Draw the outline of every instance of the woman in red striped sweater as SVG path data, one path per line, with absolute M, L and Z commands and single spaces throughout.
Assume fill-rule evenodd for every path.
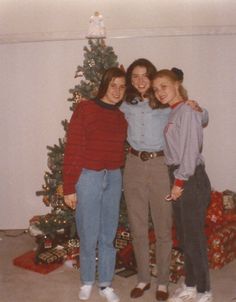
M 98 245 L 98 282 L 100 289 L 100 294 L 106 298 L 108 302 L 117 302 L 120 300 L 111 287 L 111 284 L 114 273 L 116 253 L 113 243 L 118 225 L 119 211 L 119 206 L 121 195 L 122 180 L 120 168 L 124 165 L 125 154 L 124 153 L 124 144 L 127 132 L 127 123 L 123 114 L 119 109 L 119 105 L 124 96 L 126 85 L 125 78 L 125 74 L 121 69 L 114 67 L 107 70 L 103 75 L 97 96 L 94 100 L 80 101 L 71 118 L 67 134 L 67 142 L 65 148 L 63 172 L 64 189 L 65 201 L 66 205 L 76 210 L 76 221 L 77 229 L 80 240 L 80 274 L 82 286 L 79 293 L 80 300 L 85 300 L 89 299 L 91 293 L 92 287 L 95 282 L 96 268 L 96 248 Z

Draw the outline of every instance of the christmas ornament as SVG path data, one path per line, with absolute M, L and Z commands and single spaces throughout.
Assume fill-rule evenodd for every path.
M 92 15 L 89 19 L 89 28 L 87 36 L 87 38 L 91 39 L 96 38 L 105 38 L 105 27 L 103 19 L 103 16 L 97 11 L 96 11 L 93 16 Z
M 81 94 L 77 91 L 76 90 L 73 94 L 73 100 L 75 103 L 79 103 L 80 102 L 82 98 Z

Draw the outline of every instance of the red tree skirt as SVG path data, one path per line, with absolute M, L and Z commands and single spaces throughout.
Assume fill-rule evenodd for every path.
M 22 268 L 26 269 L 43 274 L 47 274 L 53 271 L 62 265 L 62 263 L 43 264 L 36 264 L 34 261 L 35 257 L 35 253 L 34 251 L 30 251 L 18 257 L 13 260 L 13 264 Z

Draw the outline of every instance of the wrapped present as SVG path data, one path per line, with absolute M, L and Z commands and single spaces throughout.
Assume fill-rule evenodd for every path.
M 170 274 L 169 278 L 172 283 L 176 283 L 179 279 L 180 277 L 184 275 L 184 259 L 183 252 L 179 249 L 174 249 L 173 247 L 172 252 L 170 268 Z
M 66 259 L 70 259 L 71 260 L 76 258 L 80 258 L 78 257 L 80 253 L 80 243 L 79 239 L 69 239 L 64 245 L 65 249 L 66 247 L 67 253 Z
M 117 231 L 117 232 L 115 240 L 115 248 L 119 250 L 123 249 L 124 248 L 129 244 L 130 244 L 132 240 L 130 232 L 125 228 L 121 227 L 119 227 Z
M 236 222 L 230 222 L 216 228 L 215 229 L 209 237 L 208 240 L 208 257 L 211 269 L 212 268 L 220 268 L 231 261 L 236 258 Z
M 173 248 L 172 250 L 171 265 L 172 266 L 176 264 L 179 264 L 183 266 L 184 262 L 183 252 L 179 249 L 175 249 Z
M 179 244 L 179 242 L 177 238 L 177 235 L 175 226 L 173 226 L 172 229 L 172 244 L 173 248 L 178 248 Z
M 219 269 L 221 268 L 228 263 L 232 261 L 236 258 L 236 249 L 235 240 L 233 240 L 225 245 L 224 248 L 221 249 L 217 251 L 213 251 L 213 253 L 209 256 L 209 260 L 210 268 L 215 269 Z
M 236 222 L 236 208 L 232 209 L 224 210 L 223 214 L 223 218 L 225 222 Z
M 173 283 L 177 283 L 180 277 L 184 275 L 184 263 L 183 254 L 181 250 L 179 249 L 172 248 L 171 257 L 170 270 L 169 281 Z M 155 253 L 155 245 L 153 242 L 150 246 L 149 254 L 150 256 L 150 270 L 151 274 L 153 277 L 157 277 L 158 275 L 158 268 L 156 264 Z
M 179 273 L 175 271 L 170 271 L 169 278 L 169 282 L 177 284 L 176 283 L 178 282 L 180 278 L 183 274 L 181 273 Z
M 215 224 L 222 224 L 223 220 L 223 194 L 219 192 L 215 191 L 212 191 L 211 194 L 211 201 L 207 211 L 206 220 L 206 224 L 210 225 Z
M 35 262 L 35 259 L 36 255 L 34 251 L 29 251 L 18 257 L 13 260 L 13 264 L 22 268 L 23 268 L 36 272 L 43 274 L 47 274 L 51 272 L 56 269 L 62 265 L 62 263 L 49 263 L 51 264 L 45 263 L 41 263 L 39 264 Z
M 231 210 L 236 208 L 236 193 L 232 191 L 228 190 L 226 190 L 222 192 L 223 194 L 223 206 L 225 210 Z
M 59 262 L 58 259 L 59 258 L 50 251 L 46 251 L 48 252 L 44 252 L 38 255 L 38 261 L 36 262 L 43 263 L 48 263 L 46 264 L 52 263 Z
M 152 267 L 156 265 L 155 247 L 155 243 L 151 243 L 149 246 L 149 262 L 151 267 L 154 268 Z
M 42 263 L 52 263 L 61 262 L 65 259 L 68 252 L 66 248 L 64 247 L 56 247 L 44 252 L 43 252 L 38 255 L 37 256 L 37 262 Z
M 236 223 L 232 222 L 233 223 L 228 223 L 223 225 L 220 227 L 216 228 L 214 232 L 209 236 L 208 241 L 208 246 L 209 246 L 211 250 L 218 250 L 222 248 L 227 243 L 232 240 L 236 239 Z
M 121 267 L 130 268 L 132 269 L 136 267 L 136 263 L 134 254 L 133 247 L 131 243 L 130 243 L 122 249 L 120 249 L 117 253 L 117 267 Z
M 149 232 L 149 240 L 150 244 L 157 242 L 156 241 L 155 233 L 153 229 L 150 229 Z

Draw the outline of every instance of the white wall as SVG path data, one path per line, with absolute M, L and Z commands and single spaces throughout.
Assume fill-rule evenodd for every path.
M 57 40 L 68 39 L 77 39 L 85 36 L 87 32 L 89 16 L 98 11 L 103 14 L 109 37 L 135 35 L 139 36 L 145 33 L 152 35 L 153 30 L 157 31 L 163 34 L 166 30 L 173 31 L 178 27 L 178 33 L 187 29 L 193 33 L 196 29 L 200 31 L 205 27 L 222 32 L 226 31 L 236 33 L 235 15 L 236 7 L 236 0 L 124 0 L 38 0 L 0 0 L 0 43 L 27 41 Z
M 76 43 L 47 42 L 45 43 L 0 45 L 0 62 L 0 93 L 1 97 L 0 110 L 0 124 L 1 150 L 0 169 L 1 173 L 0 192 L 0 228 L 26 228 L 28 221 L 33 215 L 49 211 L 42 203 L 40 198 L 35 196 L 35 191 L 41 189 L 41 185 L 44 184 L 43 177 L 44 173 L 47 169 L 47 145 L 58 144 L 58 137 L 63 137 L 64 131 L 60 121 L 70 116 L 68 97 L 72 97 L 67 90 L 75 85 L 74 75 L 76 67 L 81 59 L 82 49 L 82 44 Z
M 43 175 L 47 168 L 47 146 L 58 142 L 58 138 L 64 135 L 61 120 L 70 116 L 69 103 L 65 100 L 71 96 L 68 91 L 77 83 L 74 74 L 77 66 L 83 63 L 83 48 L 88 42 L 84 39 L 70 40 L 58 41 L 57 30 L 60 24 L 64 23 L 64 29 L 71 33 L 74 23 L 59 22 L 58 13 L 50 24 L 47 16 L 45 24 L 54 26 L 48 37 L 53 41 L 43 42 L 44 23 L 39 18 L 33 18 L 28 6 L 28 21 L 32 22 L 32 28 L 27 27 L 30 39 L 25 32 L 24 22 L 14 23 L 14 19 L 0 18 L 0 40 L 4 43 L 0 45 L 0 134 L 1 140 L 0 149 L 1 153 L 0 162 L 1 179 L 0 186 L 0 229 L 27 228 L 29 219 L 33 216 L 51 211 L 43 203 L 41 197 L 36 197 L 35 192 L 44 184 Z M 204 156 L 206 160 L 207 170 L 214 188 L 220 191 L 226 189 L 236 190 L 236 150 L 235 133 L 236 127 L 235 82 L 236 59 L 235 55 L 236 43 L 232 15 L 234 3 L 230 1 L 226 2 L 232 5 L 232 10 L 221 1 L 209 0 L 216 17 L 221 10 L 223 14 L 218 25 L 214 23 L 217 18 L 209 20 L 205 11 L 206 1 L 181 1 L 188 2 L 188 14 L 195 8 L 191 15 L 195 21 L 197 11 L 203 26 L 191 27 L 190 17 L 184 18 L 183 26 L 165 23 L 162 16 L 161 20 L 163 26 L 172 26 L 172 28 L 160 27 L 154 20 L 153 10 L 147 9 L 150 14 L 153 28 L 149 28 L 145 13 L 143 19 L 145 31 L 134 27 L 139 25 L 135 16 L 130 27 L 123 21 L 118 29 L 117 20 L 112 27 L 112 9 L 108 4 L 110 14 L 108 20 L 113 32 L 105 42 L 113 47 L 121 62 L 126 67 L 137 57 L 147 57 L 159 68 L 177 66 L 185 71 L 185 85 L 189 92 L 190 97 L 198 101 L 202 106 L 207 108 L 210 114 L 210 123 L 205 130 Z M 4 8 L 7 16 L 11 16 L 8 3 L 15 4 L 15 1 L 0 0 L 0 8 Z M 121 32 L 132 27 L 128 35 L 118 36 L 116 28 Z M 205 3 L 202 15 L 195 3 Z M 33 41 L 37 40 L 42 42 L 19 43 L 26 39 Z M 68 0 L 68 6 L 75 5 L 74 1 Z M 180 9 L 176 8 L 179 16 L 184 17 Z M 67 11 L 67 20 L 74 20 Z M 156 5 L 157 1 L 149 1 L 149 5 Z M 49 1 L 39 0 L 45 5 Z M 33 1 L 28 0 L 33 9 Z M 108 1 L 98 1 L 99 5 Z M 161 16 L 159 8 L 156 15 Z M 174 13 L 170 9 L 165 13 Z M 88 7 L 83 9 L 88 14 Z M 138 6 L 137 13 L 142 10 Z M 87 26 L 84 21 L 82 28 Z M 17 17 L 15 9 L 13 16 Z M 207 25 L 214 25 L 210 29 Z M 76 1 L 80 4 L 85 1 Z M 228 12 L 229 19 L 225 17 Z M 41 31 L 37 26 L 41 25 Z M 19 12 L 20 17 L 24 14 Z

